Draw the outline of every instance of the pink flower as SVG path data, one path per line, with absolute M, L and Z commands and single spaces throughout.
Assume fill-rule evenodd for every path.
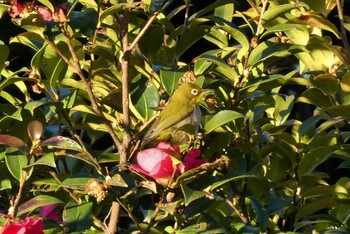
M 40 219 L 35 219 L 34 216 L 30 216 L 23 220 L 17 221 L 13 223 L 11 223 L 5 226 L 2 231 L 1 234 L 43 234 L 44 222 Z
M 137 157 L 137 165 L 131 165 L 131 169 L 135 170 L 156 180 L 160 184 L 165 186 L 168 182 L 174 172 L 176 163 L 176 158 L 179 158 L 180 150 L 178 146 L 174 146 L 167 143 L 162 142 L 158 144 L 157 148 L 152 148 L 148 149 L 138 152 Z M 177 172 L 181 174 L 186 171 L 194 168 L 204 163 L 204 160 L 197 159 L 200 155 L 200 149 L 196 149 L 188 152 L 185 156 L 182 163 L 179 163 Z
M 61 218 L 56 214 L 54 210 L 55 210 L 57 206 L 56 204 L 51 204 L 53 205 L 49 205 L 41 207 L 39 214 L 42 217 L 49 218 L 58 222 L 62 222 Z
M 205 161 L 201 159 L 196 159 L 199 157 L 201 153 L 199 149 L 196 149 L 189 151 L 185 156 L 182 163 L 178 166 L 178 172 L 182 174 L 183 173 L 186 171 L 190 170 L 201 165 L 205 163 Z
M 130 166 L 131 168 L 154 179 L 161 181 L 169 179 L 173 173 L 174 169 L 173 162 L 170 156 L 166 151 L 171 151 L 171 148 L 151 148 L 138 152 L 137 156 L 137 160 L 138 164 Z M 166 181 L 163 182 L 166 183 Z

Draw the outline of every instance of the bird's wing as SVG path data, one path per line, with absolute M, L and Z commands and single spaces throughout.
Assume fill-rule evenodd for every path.
M 158 119 L 153 123 L 144 137 L 141 144 L 142 146 L 146 145 L 150 142 L 155 139 L 158 134 L 164 130 L 171 127 L 172 126 L 176 125 L 176 123 L 180 122 L 184 119 L 190 115 L 191 115 L 192 111 L 183 111 L 179 112 L 175 110 L 181 108 L 182 105 L 178 103 L 175 104 L 177 105 L 173 105 L 171 101 L 169 103 L 164 109 L 161 113 Z M 176 111 L 169 111 L 167 110 L 172 110 L 172 109 Z M 173 116 L 176 115 L 176 117 Z

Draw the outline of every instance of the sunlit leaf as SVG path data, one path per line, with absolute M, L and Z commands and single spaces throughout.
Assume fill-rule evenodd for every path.
M 44 141 L 41 145 L 56 148 L 75 151 L 81 152 L 83 151 L 80 145 L 75 141 L 67 137 L 59 136 L 55 136 Z
M 338 80 L 334 75 L 330 74 L 321 74 L 319 75 L 310 79 L 312 85 L 317 88 L 321 90 L 328 95 L 334 96 L 337 90 L 339 81 Z
M 221 111 L 215 115 L 205 124 L 204 128 L 207 133 L 209 133 L 222 126 L 239 118 L 245 117 L 242 114 L 235 111 L 226 110 L 222 110 L 224 111 Z

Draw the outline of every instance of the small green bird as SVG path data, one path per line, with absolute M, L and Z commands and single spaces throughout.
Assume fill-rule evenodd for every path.
M 185 83 L 178 88 L 171 97 L 167 105 L 161 112 L 159 116 L 151 126 L 145 135 L 141 143 L 141 148 L 142 148 L 150 143 L 163 142 L 170 142 L 176 144 L 181 144 L 188 141 L 188 131 L 187 125 L 195 134 L 198 130 L 201 119 L 201 111 L 199 105 L 199 103 L 204 95 L 210 91 L 201 88 L 195 84 L 191 83 Z

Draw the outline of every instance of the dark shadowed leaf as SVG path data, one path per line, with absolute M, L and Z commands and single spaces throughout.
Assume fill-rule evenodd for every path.
M 67 222 L 70 232 L 81 232 L 86 230 L 90 228 L 92 224 L 92 207 L 93 203 L 91 202 L 80 204 L 78 204 L 74 202 L 70 202 L 65 206 L 64 210 L 63 215 L 65 221 Z

